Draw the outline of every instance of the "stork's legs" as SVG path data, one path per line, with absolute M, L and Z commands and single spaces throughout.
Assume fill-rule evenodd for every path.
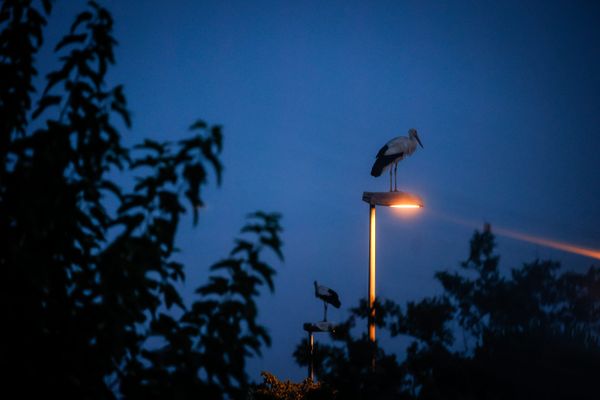
M 395 179 L 394 184 L 394 191 L 398 191 L 397 188 L 397 170 L 398 162 L 396 162 L 394 168 Z
M 323 321 L 327 321 L 327 304 L 324 300 L 323 305 L 324 303 L 324 317 Z
M 393 170 L 391 166 L 390 167 L 390 192 L 392 192 L 392 178 Z

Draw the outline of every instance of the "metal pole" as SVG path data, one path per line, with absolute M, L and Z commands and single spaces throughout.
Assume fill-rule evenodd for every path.
M 314 337 L 313 332 L 309 332 L 309 361 L 308 376 L 312 383 L 314 380 Z
M 376 287 L 375 283 L 376 279 L 376 222 L 375 205 L 370 204 L 370 221 L 369 228 L 370 232 L 369 243 L 369 286 L 368 290 L 369 304 L 369 311 L 368 326 L 369 340 L 374 343 L 375 341 L 375 313 L 374 304 L 376 296 L 375 291 Z

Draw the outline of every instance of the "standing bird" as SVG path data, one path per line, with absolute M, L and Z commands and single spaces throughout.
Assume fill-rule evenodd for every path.
M 317 281 L 314 281 L 315 292 L 315 296 L 320 299 L 324 301 L 324 320 L 322 321 L 327 321 L 327 305 L 328 303 L 332 305 L 336 308 L 340 308 L 341 304 L 337 293 L 331 289 L 326 287 L 322 285 L 318 285 Z
M 385 144 L 379 151 L 376 156 L 376 160 L 371 171 L 371 175 L 375 177 L 379 177 L 385 169 L 390 168 L 390 193 L 392 190 L 392 171 L 395 175 L 394 182 L 394 191 L 397 191 L 397 170 L 398 162 L 410 155 L 413 154 L 417 147 L 417 143 L 423 148 L 424 148 L 415 129 L 411 128 L 408 132 L 408 137 L 404 136 L 401 136 L 394 138 Z

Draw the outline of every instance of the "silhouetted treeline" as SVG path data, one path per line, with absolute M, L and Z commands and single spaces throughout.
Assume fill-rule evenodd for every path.
M 507 277 L 499 272 L 499 256 L 494 253 L 494 237 L 489 229 L 473 233 L 468 260 L 462 263 L 460 272 L 437 272 L 436 277 L 443 287 L 443 294 L 400 306 L 389 300 L 379 302 L 376 306 L 377 326 L 389 330 L 392 336 L 407 335 L 413 340 L 406 350 L 406 358 L 399 359 L 381 348 L 373 347 L 365 335 L 353 336 L 352 331 L 364 331 L 369 308 L 364 300 L 332 336 L 337 344 L 317 346 L 315 365 L 321 387 L 307 395 L 344 399 L 596 399 L 600 394 L 597 376 L 600 369 L 600 269 L 592 266 L 586 273 L 560 272 L 559 264 L 551 261 L 535 261 L 511 270 Z M 307 366 L 307 344 L 305 340 L 296 347 L 295 356 L 300 365 Z M 370 368 L 373 353 L 376 359 L 374 370 Z
M 260 212 L 252 213 L 228 256 L 211 267 L 207 284 L 199 286 L 191 304 L 185 304 L 174 286 L 185 278 L 185 267 L 174 260 L 176 231 L 187 210 L 196 224 L 209 172 L 221 181 L 222 129 L 199 120 L 191 125 L 189 137 L 177 142 L 159 142 L 148 139 L 133 147 L 124 146 L 114 118 L 130 128 L 131 120 L 122 85 L 111 87 L 106 83 L 107 70 L 115 63 L 112 14 L 93 1 L 80 13 L 55 48 L 61 66 L 48 74 L 40 94 L 34 89 L 35 57 L 43 43 L 43 29 L 52 10 L 52 1 L 4 0 L 0 8 L 0 258 L 2 290 L 1 314 L 3 335 L 0 358 L 4 393 L 23 398 L 36 398 L 38 393 L 48 398 L 242 398 L 247 391 L 246 359 L 271 341 L 264 327 L 257 322 L 256 298 L 264 285 L 273 290 L 274 268 L 264 260 L 264 251 L 271 251 L 282 260 L 280 215 Z

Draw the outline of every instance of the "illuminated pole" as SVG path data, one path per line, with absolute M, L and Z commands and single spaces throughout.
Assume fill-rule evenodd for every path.
M 309 376 L 311 382 L 314 382 L 314 337 L 313 332 L 309 332 L 309 359 L 308 378 Z
M 368 318 L 368 334 L 370 342 L 375 343 L 376 338 L 375 311 L 374 305 L 376 298 L 376 213 L 375 209 L 376 205 L 399 208 L 423 208 L 423 202 L 420 197 L 409 193 L 397 191 L 391 192 L 363 192 L 363 201 L 369 203 L 369 271 L 368 294 L 369 311 Z M 373 368 L 374 366 L 374 357 L 373 359 Z
M 369 239 L 369 284 L 368 288 L 369 308 L 368 326 L 369 340 L 374 343 L 376 339 L 375 334 L 375 313 L 374 304 L 376 296 L 376 213 L 374 204 L 370 204 L 369 219 L 369 232 L 370 230 Z
M 327 333 L 335 332 L 336 325 L 330 322 L 324 321 L 320 321 L 315 323 L 307 322 L 303 324 L 303 329 L 309 334 L 308 341 L 308 376 L 312 382 L 314 379 L 314 360 L 315 356 L 314 333 L 317 332 L 329 332 Z

